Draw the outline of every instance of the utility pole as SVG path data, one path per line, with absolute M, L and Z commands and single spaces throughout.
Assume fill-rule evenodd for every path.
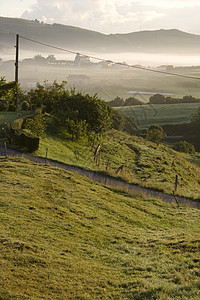
M 18 79 L 19 73 L 19 34 L 16 34 L 16 53 L 15 68 L 15 78 L 16 86 L 17 86 L 19 78 Z M 15 100 L 15 104 L 17 108 L 18 105 L 18 93 L 16 89 Z

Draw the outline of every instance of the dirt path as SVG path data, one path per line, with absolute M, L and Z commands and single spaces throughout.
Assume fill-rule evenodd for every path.
M 142 187 L 129 183 L 124 182 L 121 180 L 107 176 L 105 176 L 97 172 L 84 169 L 80 167 L 75 166 L 62 163 L 52 160 L 48 159 L 47 161 L 42 157 L 35 156 L 10 149 L 7 149 L 7 154 L 10 156 L 19 157 L 23 157 L 33 162 L 45 164 L 46 163 L 52 166 L 64 169 L 73 172 L 75 172 L 83 176 L 90 178 L 95 181 L 108 186 L 126 190 L 127 192 L 139 194 L 144 194 L 149 197 L 153 197 L 158 198 L 168 203 L 175 203 L 175 199 L 174 199 L 173 195 L 167 194 L 162 192 L 156 191 Z M 182 204 L 199 209 L 200 209 L 200 202 L 187 198 L 177 196 L 177 201 L 178 199 L 179 204 Z M 5 156 L 5 149 L 2 147 L 0 147 L 0 156 Z

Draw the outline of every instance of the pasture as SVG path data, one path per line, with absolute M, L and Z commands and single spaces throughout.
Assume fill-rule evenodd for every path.
M 166 204 L 159 200 L 135 195 L 130 195 L 123 191 L 102 186 L 90 180 L 63 170 L 30 162 L 20 158 L 6 159 L 1 156 L 0 194 L 0 299 L 43 299 L 47 300 L 80 299 L 136 299 L 140 300 L 149 299 L 170 299 L 195 300 L 199 299 L 199 232 L 200 212 L 196 209 Z
M 135 118 L 138 129 L 144 129 L 148 127 L 153 124 L 163 125 L 168 124 L 173 124 L 190 123 L 190 122 L 200 106 L 200 103 L 182 103 L 180 104 L 168 104 L 164 105 L 160 104 L 142 105 L 138 106 L 133 106 L 116 108 L 114 109 L 119 110 L 124 113 Z
M 2 112 L 1 110 L 0 115 L 0 127 L 3 127 L 5 124 L 6 123 L 12 124 L 12 122 L 19 118 L 21 118 L 30 114 L 30 110 L 29 112 L 25 111 L 15 112 Z
M 68 75 L 86 75 L 90 78 L 86 82 L 76 81 L 72 82 L 68 82 L 68 88 L 74 87 L 80 91 L 91 94 L 98 94 L 103 100 L 108 101 L 112 100 L 118 96 L 125 99 L 131 96 L 127 92 L 131 90 L 158 93 L 172 93 L 176 97 L 182 97 L 185 95 L 191 95 L 198 98 L 200 97 L 200 80 L 177 77 L 164 74 L 154 73 L 143 70 L 125 67 L 124 68 L 116 67 L 102 69 L 88 68 L 80 68 L 52 65 L 49 66 L 35 65 L 22 66 L 20 68 L 20 80 L 21 84 L 24 89 L 28 89 L 28 83 L 32 83 L 41 82 L 48 79 L 50 83 L 56 80 L 60 82 L 64 80 L 68 81 Z M 200 68 L 192 69 L 184 68 L 180 68 L 172 72 L 184 75 L 194 76 L 200 78 Z M 6 77 L 7 81 L 13 80 L 13 70 L 7 69 L 1 70 L 1 66 L 0 69 L 1 73 Z M 148 96 L 140 95 L 136 95 L 135 97 L 144 102 L 148 102 Z

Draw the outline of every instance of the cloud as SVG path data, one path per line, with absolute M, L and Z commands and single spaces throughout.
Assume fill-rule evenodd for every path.
M 24 12 L 22 16 L 23 18 L 32 19 L 39 19 L 48 23 L 61 23 L 96 30 L 109 33 L 112 32 L 125 32 L 135 30 L 136 26 L 139 30 L 139 24 L 147 21 L 156 19 L 161 17 L 163 14 L 155 11 L 151 9 L 141 10 L 140 4 L 134 2 L 136 1 L 108 0 L 58 0 L 54 1 L 46 0 L 37 0 L 37 2 L 31 9 Z
M 28 19 L 38 19 L 48 23 L 57 23 L 75 26 L 107 33 L 126 32 L 139 31 L 140 28 L 145 29 L 173 28 L 184 29 L 190 33 L 195 27 L 197 31 L 200 30 L 199 22 L 196 17 L 193 18 L 192 14 L 196 15 L 200 8 L 200 0 L 114 0 L 41 0 L 37 0 L 30 10 L 26 10 L 21 17 Z M 184 20 L 179 16 L 184 16 Z
M 182 8 L 189 7 L 200 6 L 200 4 L 199 0 L 161 0 L 163 1 L 157 0 L 137 0 L 139 1 L 136 1 L 142 5 L 150 6 L 149 5 L 158 7 L 169 8 Z

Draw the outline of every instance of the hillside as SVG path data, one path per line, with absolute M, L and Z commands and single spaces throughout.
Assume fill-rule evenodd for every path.
M 200 196 L 200 184 L 199 180 L 200 174 L 200 157 L 198 152 L 193 156 L 188 155 L 176 151 L 164 144 L 158 144 L 150 142 L 140 137 L 134 136 L 115 130 L 110 130 L 100 138 L 93 147 L 86 137 L 80 140 L 72 142 L 70 135 L 55 128 L 55 125 L 50 115 L 46 115 L 47 127 L 46 136 L 40 139 L 39 149 L 32 153 L 34 156 L 46 157 L 46 149 L 48 149 L 48 159 L 50 159 L 70 165 L 80 167 L 87 170 L 93 170 L 107 175 L 113 177 L 118 177 L 124 181 L 136 184 L 143 187 L 164 192 L 168 194 L 172 194 L 174 189 L 175 177 L 179 175 L 179 183 L 177 191 L 177 195 L 197 199 L 199 202 Z M 5 122 L 11 122 L 19 117 L 18 113 L 8 112 L 4 113 L 0 112 L 0 129 L 5 126 Z M 99 142 L 100 144 L 100 159 L 98 167 L 94 159 L 94 152 Z M 15 149 L 16 145 L 9 145 L 8 140 L 1 138 L 0 145 L 3 146 L 6 140 L 7 146 Z M 22 112 L 22 115 L 26 116 L 28 112 Z M 123 166 L 121 171 L 116 170 Z
M 200 214 L 198 210 L 182 207 L 178 208 L 154 199 L 147 199 L 134 195 L 129 195 L 124 192 L 110 189 L 68 172 L 48 166 L 43 166 L 20 159 L 10 159 L 0 158 L 1 169 L 0 178 L 0 204 L 1 208 L 0 237 L 0 254 L 1 258 L 0 279 L 0 299 L 129 299 L 199 299 L 199 228 Z
M 110 175 L 119 177 L 126 181 L 137 184 L 144 187 L 151 188 L 172 194 L 176 175 L 179 175 L 179 184 L 177 193 L 182 196 L 199 199 L 200 191 L 200 185 L 199 181 L 200 171 L 200 163 L 198 154 L 195 156 L 190 156 L 177 152 L 170 148 L 162 144 L 158 145 L 139 137 L 129 135 L 125 133 L 113 130 L 107 133 L 100 142 L 101 146 L 101 156 L 100 165 L 97 167 L 94 161 L 94 153 L 95 149 L 91 149 L 90 143 L 84 139 L 78 142 L 72 142 L 70 136 L 61 134 L 53 130 L 50 119 L 48 119 L 48 130 L 45 138 L 40 140 L 40 148 L 32 154 L 45 157 L 47 147 L 48 149 L 48 158 L 72 165 L 80 166 L 89 170 L 94 170 L 106 173 Z M 117 174 L 117 169 L 123 165 L 123 171 Z M 109 167 L 107 167 L 109 162 Z
M 145 53 L 152 52 L 158 53 L 165 52 L 171 53 L 198 54 L 200 45 L 200 36 L 179 31 L 175 29 L 169 30 L 144 31 L 125 34 L 112 34 L 108 35 L 76 27 L 58 24 L 51 24 L 40 23 L 37 21 L 32 21 L 21 19 L 0 17 L 0 49 L 5 51 L 15 44 L 15 35 L 16 33 L 29 38 L 34 39 L 60 47 L 64 47 L 68 49 L 80 51 L 81 50 L 100 52 L 141 52 Z M 36 45 L 30 42 L 21 39 L 21 45 L 24 50 L 29 50 L 46 51 L 46 47 L 42 46 Z

